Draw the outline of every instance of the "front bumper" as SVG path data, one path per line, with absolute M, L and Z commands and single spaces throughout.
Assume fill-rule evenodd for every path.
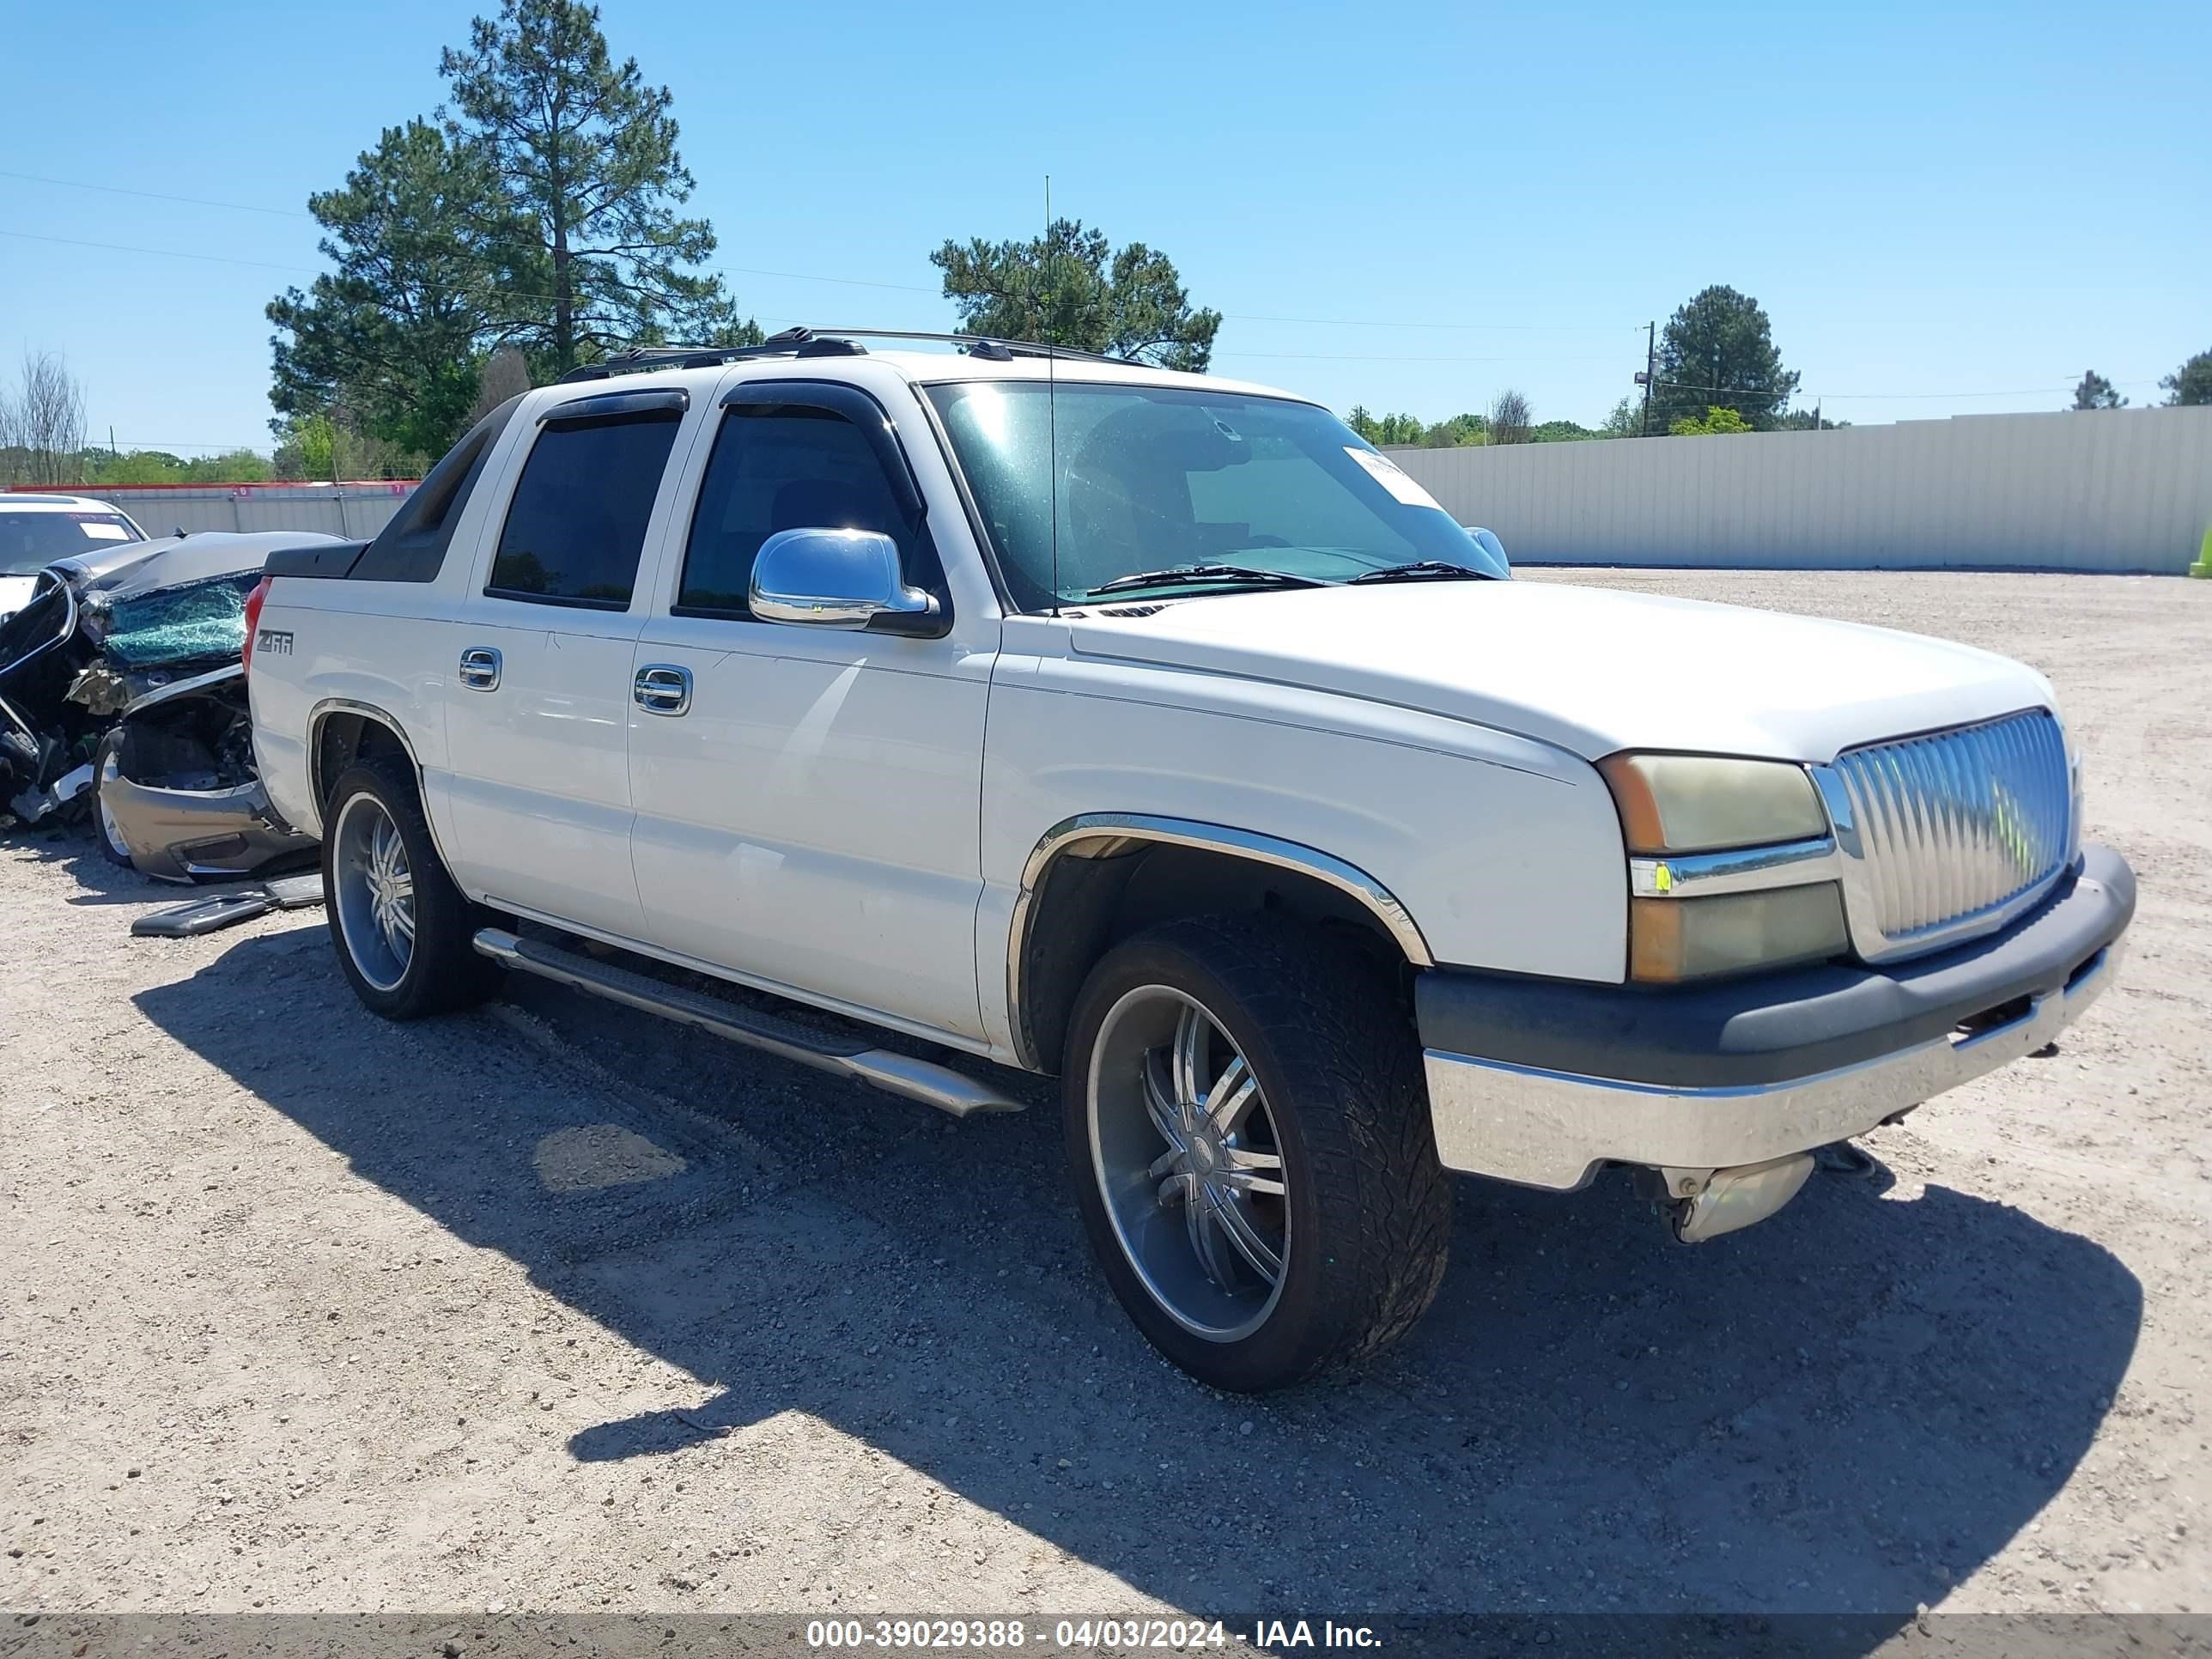
M 1924 1100 L 2049 1044 L 2112 982 L 2135 902 L 2134 873 L 2115 851 L 2093 846 L 2041 906 L 1995 935 L 1925 957 L 1876 969 L 1826 965 L 1698 988 L 1654 990 L 1431 970 L 1416 986 L 1436 1145 L 1445 1167 L 1540 1188 L 1573 1189 L 1608 1162 L 1697 1174 L 1769 1162 L 1861 1133 Z
M 252 872 L 277 859 L 313 849 L 316 839 L 276 826 L 264 786 L 258 781 L 215 791 L 191 791 L 137 782 L 120 775 L 111 756 L 100 784 L 100 800 L 110 814 L 137 871 L 152 878 L 179 882 Z

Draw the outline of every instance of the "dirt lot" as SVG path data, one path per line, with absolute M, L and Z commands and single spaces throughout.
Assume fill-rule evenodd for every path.
M 2199 1411 L 2212 1365 L 2212 1156 L 2203 1128 L 2212 1007 L 2212 583 L 2117 578 L 1660 573 L 1577 578 L 1921 629 L 2014 652 L 2052 675 L 2090 757 L 2089 830 L 2135 862 L 2143 894 L 2124 978 L 2055 1059 L 2023 1062 L 1870 1138 L 1872 1178 L 1825 1175 L 1773 1223 L 1693 1250 L 1674 1247 L 1620 1182 L 1563 1198 L 1463 1186 L 1451 1274 L 1426 1325 L 1369 1375 L 1259 1402 L 1209 1395 L 1152 1358 L 1087 1263 L 1049 1110 L 967 1123 L 534 985 L 478 1015 L 401 1030 L 368 1018 L 343 985 L 313 911 L 190 942 L 131 939 L 130 918 L 177 895 L 106 866 L 85 836 L 0 845 L 0 1602 L 16 1608 L 926 1611 L 1913 1610 L 2212 1610 L 2212 1470 Z

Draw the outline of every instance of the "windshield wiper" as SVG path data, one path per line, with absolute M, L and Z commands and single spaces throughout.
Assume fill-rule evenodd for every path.
M 1200 563 L 1122 575 L 1085 592 L 1089 598 L 1147 587 L 1195 584 L 1224 583 L 1303 587 L 1328 586 L 1319 580 L 1282 572 L 1222 563 Z
M 1497 580 L 1493 573 L 1448 561 L 1422 560 L 1370 570 L 1350 580 L 1349 585 L 1395 580 L 1474 579 Z

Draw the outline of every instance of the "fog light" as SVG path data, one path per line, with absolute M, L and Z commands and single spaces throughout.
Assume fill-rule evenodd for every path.
M 1847 935 L 1839 887 L 1832 882 L 1696 898 L 1638 898 L 1630 901 L 1630 977 L 1639 981 L 1668 983 L 1826 958 L 1846 950 Z

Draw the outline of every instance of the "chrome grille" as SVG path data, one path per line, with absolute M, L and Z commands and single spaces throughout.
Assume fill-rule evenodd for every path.
M 1852 897 L 1869 913 L 1853 918 L 1859 930 L 1870 927 L 1885 946 L 1896 946 L 1923 934 L 1972 931 L 1952 926 L 1998 908 L 2047 882 L 2071 858 L 2074 825 L 2069 764 L 2060 724 L 2046 711 L 2034 710 L 1976 726 L 1857 748 L 1838 757 L 1832 770 L 1849 801 L 1856 851 L 1862 866 Z

